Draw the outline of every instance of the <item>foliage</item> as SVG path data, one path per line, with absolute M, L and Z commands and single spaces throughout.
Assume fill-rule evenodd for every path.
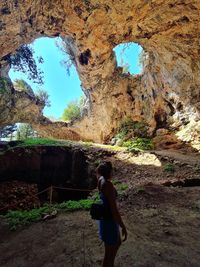
M 58 47 L 65 57 L 61 62 L 60 62 L 62 66 L 64 66 L 66 70 L 68 75 L 70 75 L 70 70 L 73 65 L 75 62 L 75 58 L 73 50 L 72 51 L 70 44 L 68 43 L 69 41 L 70 43 L 69 39 L 67 43 L 67 41 L 64 40 L 59 38 L 59 40 L 56 40 L 56 46 Z M 67 56 L 68 54 L 69 58 Z
M 133 121 L 133 120 L 129 118 L 125 118 L 121 123 L 118 129 L 118 131 L 115 137 L 117 139 L 121 139 L 123 142 L 125 139 L 129 139 L 135 137 L 147 137 L 148 135 L 147 131 L 148 129 L 147 125 L 145 122 L 141 121 L 142 122 Z
M 63 120 L 67 121 L 74 120 L 80 118 L 81 115 L 79 106 L 77 101 L 71 101 L 68 105 L 64 110 L 62 117 Z
M 38 92 L 37 90 L 36 95 L 40 101 L 41 102 L 46 106 L 49 107 L 51 106 L 51 103 L 49 99 L 49 94 L 47 93 L 48 92 L 42 89 L 38 89 Z
M 28 225 L 33 222 L 36 222 L 40 220 L 47 214 L 54 209 L 65 210 L 69 211 L 82 210 L 89 210 L 91 206 L 94 201 L 91 199 L 80 199 L 82 200 L 75 201 L 71 200 L 61 203 L 49 206 L 49 205 L 40 208 L 36 208 L 28 211 L 26 210 L 8 211 L 8 213 L 4 216 L 7 220 L 9 224 L 11 230 L 15 230 L 18 226 Z
M 43 84 L 43 79 L 42 72 L 41 70 L 37 68 L 37 65 L 35 60 L 33 56 L 34 54 L 34 50 L 29 46 L 31 45 L 24 45 L 17 49 L 15 54 L 7 56 L 5 59 L 9 62 L 14 71 L 20 71 L 23 73 L 27 73 L 30 80 L 33 80 L 34 83 Z M 39 63 L 43 63 L 43 58 L 41 57 L 37 59 Z
M 89 199 L 80 199 L 82 200 L 74 201 L 76 200 L 71 200 L 58 204 L 55 205 L 56 208 L 60 209 L 69 210 L 67 211 L 83 210 L 89 210 L 93 202 L 93 200 Z
M 20 91 L 25 91 L 26 92 L 30 90 L 30 87 L 27 82 L 22 79 L 16 79 L 14 82 L 14 88 Z
M 28 93 L 30 95 L 34 96 L 34 93 L 31 87 L 27 82 L 22 79 L 16 79 L 14 82 L 14 86 L 15 90 Z
M 30 124 L 24 123 L 20 123 L 17 129 L 17 134 L 16 139 L 19 140 L 24 140 L 30 137 L 31 137 L 35 136 L 35 132 Z
M 67 145 L 71 144 L 71 141 L 55 140 L 57 139 L 42 138 L 35 137 L 33 138 L 29 138 L 25 139 L 19 144 L 16 146 L 32 146 L 37 145 L 35 146 L 40 145 L 59 145 L 57 146 L 61 145 L 64 146 L 62 145 Z
M 112 181 L 116 188 L 120 195 L 121 194 L 123 193 L 123 190 L 124 192 L 127 188 L 128 190 L 128 185 L 125 183 L 123 183 L 118 180 L 114 180 Z
M 147 138 L 138 138 L 131 140 L 124 142 L 123 141 L 123 146 L 127 147 L 129 152 L 141 151 L 145 150 L 149 150 L 153 149 L 153 145 L 151 139 Z
M 28 85 L 24 80 L 20 79 L 16 79 L 14 82 L 14 85 L 15 89 L 22 91 L 27 91 L 27 86 L 28 88 L 27 84 Z
M 85 98 L 83 95 L 79 100 L 71 101 L 64 110 L 63 114 L 62 115 L 62 119 L 66 121 L 74 121 L 72 120 L 80 119 L 81 118 L 81 114 L 83 109 Z
M 92 192 L 92 195 L 90 199 L 94 201 L 91 203 L 95 202 L 98 203 L 100 201 L 100 197 L 99 192 Z
M 118 183 L 117 189 L 120 191 L 126 191 L 124 190 L 128 189 L 128 185 L 124 183 L 120 183 L 119 185 Z
M 135 152 L 145 150 L 149 150 L 153 149 L 153 144 L 150 138 L 146 137 L 148 136 L 148 127 L 146 123 L 142 121 L 140 122 L 134 121 L 129 118 L 125 118 L 121 123 L 120 127 L 118 128 L 118 132 L 115 137 L 115 139 L 117 139 L 119 145 L 123 146 L 128 148 L 128 151 L 133 152 Z
M 0 77 L 0 94 L 2 94 L 6 93 L 7 90 L 6 89 L 8 82 L 6 78 Z
M 37 222 L 38 221 L 46 214 L 48 214 L 49 209 L 47 206 L 43 206 L 45 207 L 37 208 L 33 209 L 29 211 L 25 210 L 8 211 L 8 212 L 4 217 L 7 219 L 11 230 L 15 230 L 17 227 L 18 226 L 27 225 L 33 222 Z
M 8 125 L 2 128 L 0 128 L 0 139 L 2 138 L 6 138 L 10 136 L 12 139 L 12 134 L 17 130 L 17 126 L 14 124 L 10 125 Z
M 169 172 L 174 172 L 175 170 L 175 168 L 173 164 L 169 163 L 168 163 L 164 165 L 164 171 Z
M 18 226 L 22 226 L 31 224 L 32 222 L 36 222 L 42 219 L 43 217 L 51 212 L 56 209 L 59 210 L 71 211 L 82 210 L 88 210 L 90 209 L 92 204 L 94 203 L 98 203 L 100 199 L 99 198 L 99 192 L 94 192 L 91 197 L 87 199 L 82 199 L 77 201 L 73 200 L 66 201 L 61 203 L 59 203 L 52 205 L 46 205 L 42 207 L 38 208 L 35 208 L 31 210 L 26 210 L 8 211 L 6 215 L 4 215 L 8 222 L 11 230 L 15 230 Z M 128 185 L 119 181 L 115 180 L 117 181 L 113 182 L 116 186 L 116 187 L 119 192 L 119 194 L 122 194 L 124 190 L 128 189 Z
M 95 144 L 92 142 L 81 142 L 81 145 L 86 148 L 89 148 L 93 146 Z

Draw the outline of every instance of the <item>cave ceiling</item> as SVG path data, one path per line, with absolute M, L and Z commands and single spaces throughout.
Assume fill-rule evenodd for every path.
M 78 1 L 56 0 L 58 1 L 0 0 L 0 7 L 0 75 L 1 79 L 0 104 L 0 125 L 4 125 L 19 122 L 26 122 L 30 123 L 45 136 L 53 136 L 59 138 L 90 140 L 102 143 L 110 139 L 124 117 L 129 117 L 136 121 L 146 121 L 149 126 L 149 132 L 153 133 L 157 128 L 164 128 L 168 126 L 170 117 L 175 115 L 180 124 L 193 122 L 199 130 L 200 92 L 200 0 L 126 0 L 104 1 L 86 0 Z M 80 78 L 82 87 L 86 93 L 89 108 L 81 120 L 71 123 L 58 122 L 54 123 L 43 116 L 42 111 L 43 107 L 34 97 L 22 92 L 16 92 L 8 76 L 8 72 L 10 67 L 5 59 L 7 55 L 12 54 L 23 44 L 28 44 L 37 38 L 46 36 L 50 37 L 61 36 L 67 44 Z M 138 75 L 123 74 L 122 68 L 117 67 L 115 54 L 112 50 L 117 44 L 135 42 L 141 45 L 148 55 L 142 74 Z

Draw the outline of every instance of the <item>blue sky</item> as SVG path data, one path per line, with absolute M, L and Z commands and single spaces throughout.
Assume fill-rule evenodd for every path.
M 117 62 L 119 66 L 122 66 L 128 64 L 129 66 L 129 70 L 130 74 L 135 75 L 133 74 L 138 74 L 142 72 L 142 69 L 140 65 L 139 64 L 139 54 L 141 53 L 142 49 L 142 47 L 135 43 L 131 43 L 131 45 L 128 45 L 125 50 L 124 47 L 127 45 L 121 44 L 119 45 L 114 48 L 115 54 L 116 52 Z
M 71 67 L 70 72 L 70 77 L 64 67 L 60 62 L 67 57 L 60 50 L 55 43 L 56 38 L 50 38 L 44 37 L 35 40 L 32 44 L 32 46 L 35 52 L 34 55 L 35 58 L 42 56 L 44 60 L 44 64 L 39 64 L 40 69 L 44 72 L 44 83 L 41 87 L 31 81 L 25 74 L 19 72 L 15 72 L 11 69 L 9 73 L 10 78 L 14 81 L 16 79 L 24 79 L 32 88 L 35 91 L 40 88 L 45 90 L 48 92 L 51 103 L 51 107 L 45 107 L 44 111 L 44 115 L 49 117 L 60 118 L 62 115 L 64 109 L 70 101 L 74 100 L 79 98 L 83 93 L 80 86 L 81 82 L 80 81 L 76 70 L 74 66 Z M 117 46 L 114 50 L 117 56 L 118 62 L 123 64 L 128 63 L 130 67 L 129 66 L 129 70 L 131 74 L 136 74 L 141 72 L 141 68 L 138 64 L 138 56 L 142 49 L 141 47 L 136 44 L 133 44 L 122 53 L 123 45 Z

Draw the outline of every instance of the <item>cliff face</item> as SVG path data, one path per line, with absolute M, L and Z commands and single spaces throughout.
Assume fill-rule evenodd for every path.
M 124 0 L 108 1 L 84 0 L 64 1 L 41 1 L 3 0 L 0 5 L 1 14 L 0 29 L 1 33 L 0 38 L 1 77 L 6 77 L 9 70 L 3 59 L 7 54 L 12 53 L 22 45 L 42 36 L 47 36 L 51 37 L 60 35 L 65 38 L 72 55 L 84 89 L 90 103 L 90 111 L 82 120 L 71 125 L 55 124 L 43 118 L 37 107 L 38 112 L 37 121 L 33 121 L 34 126 L 44 134 L 52 136 L 76 139 L 80 138 L 102 142 L 110 138 L 116 128 L 124 117 L 130 117 L 136 121 L 144 120 L 148 122 L 150 127 L 149 131 L 153 133 L 154 129 L 166 127 L 169 123 L 179 127 L 191 121 L 198 130 L 200 126 L 198 121 L 200 108 L 200 78 L 199 74 L 200 66 L 200 0 L 138 0 L 128 1 Z M 133 76 L 126 74 L 122 74 L 122 69 L 116 67 L 116 58 L 112 48 L 123 42 L 138 42 L 148 54 L 142 75 Z M 17 120 L 19 109 L 15 108 L 15 116 L 12 116 L 12 122 Z M 22 121 L 30 121 L 25 111 Z M 1 110 L 6 110 L 6 104 L 1 102 Z M 6 123 L 10 123 L 10 112 L 9 109 Z M 0 123 L 5 122 L 1 117 Z

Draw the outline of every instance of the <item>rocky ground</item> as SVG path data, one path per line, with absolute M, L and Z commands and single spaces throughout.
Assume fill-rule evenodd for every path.
M 37 186 L 36 184 L 28 184 L 24 182 L 20 181 L 7 181 L 0 184 L 0 212 L 8 211 L 10 209 L 30 209 L 35 207 L 39 207 L 40 204 L 39 199 L 37 195 L 38 191 Z
M 128 240 L 122 244 L 116 259 L 116 267 L 130 267 L 134 266 L 141 267 L 151 267 L 156 266 L 169 267 L 198 267 L 200 260 L 200 203 L 198 182 L 200 178 L 200 158 L 198 153 L 186 153 L 175 151 L 157 151 L 135 155 L 122 151 L 108 152 L 101 149 L 91 148 L 87 156 L 97 162 L 102 159 L 112 160 L 114 167 L 114 180 L 119 180 L 129 186 L 124 193 L 119 195 L 119 206 L 128 230 Z M 10 232 L 5 221 L 1 220 L 0 227 L 0 266 L 12 267 L 17 266 L 49 266 L 67 267 L 92 266 L 100 266 L 103 254 L 103 247 L 98 238 L 98 230 L 97 223 L 91 219 L 87 211 L 81 211 L 70 213 L 59 213 L 56 218 L 46 221 L 33 224 L 28 227 L 19 229 L 14 232 Z M 175 171 L 166 171 L 166 164 L 172 164 Z M 179 187 L 163 185 L 177 185 L 178 181 Z

